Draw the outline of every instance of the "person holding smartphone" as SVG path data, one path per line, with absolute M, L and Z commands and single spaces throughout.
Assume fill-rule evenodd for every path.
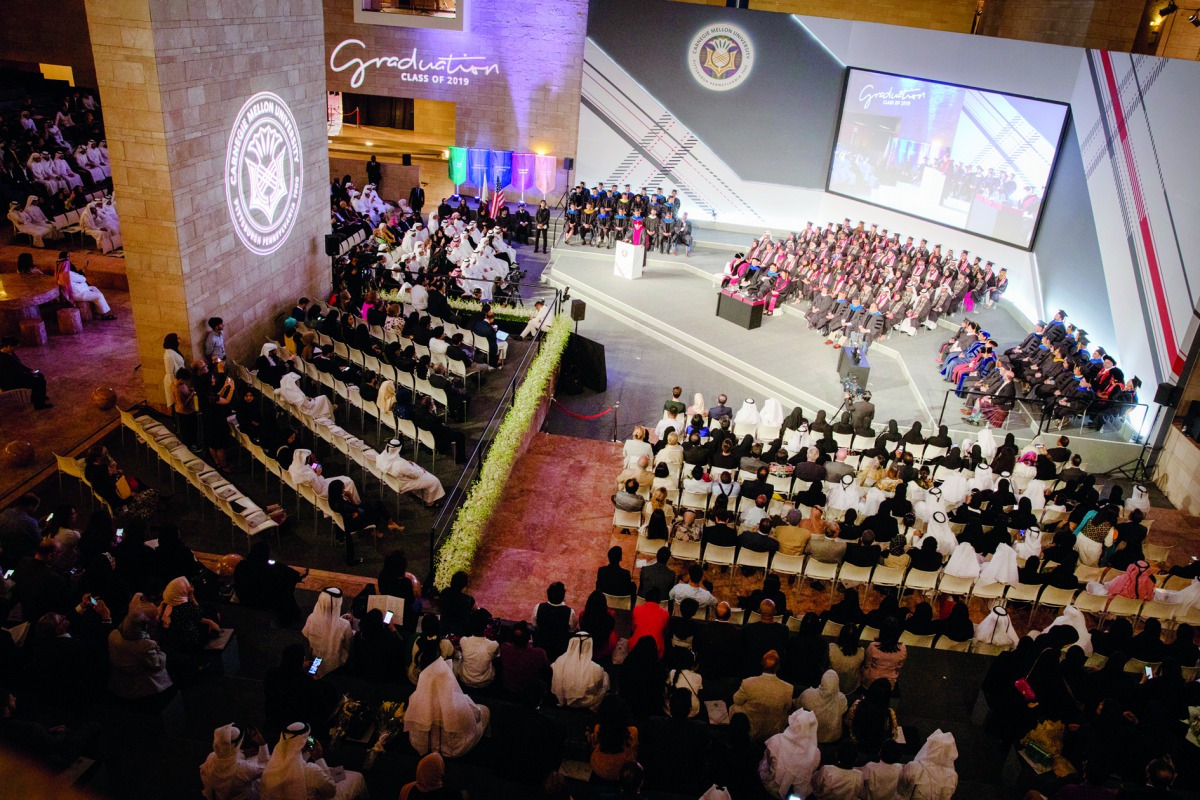
M 339 769 L 335 772 L 325 761 L 322 744 L 312 735 L 310 726 L 302 722 L 294 722 L 285 729 L 263 772 L 258 795 L 263 800 L 303 800 L 323 798 L 336 798 L 340 800 L 350 800 L 366 795 L 366 786 L 362 773 Z
M 234 398 L 235 382 L 225 371 L 225 360 L 213 358 L 210 366 L 198 360 L 194 367 L 194 384 L 199 403 L 204 443 L 207 447 L 217 470 L 223 474 L 227 472 L 226 451 L 232 442 L 232 435 L 227 421 Z

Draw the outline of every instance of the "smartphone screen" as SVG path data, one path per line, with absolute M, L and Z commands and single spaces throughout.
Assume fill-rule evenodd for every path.
M 386 625 L 391 623 L 394 615 L 392 611 L 388 611 L 383 618 L 383 623 Z
M 88 598 L 90 603 L 93 607 L 97 605 L 97 600 L 95 596 L 92 596 Z
M 268 564 L 273 566 L 274 564 L 275 566 L 276 562 L 274 559 L 269 559 L 268 562 Z
M 1146 678 L 1149 679 L 1153 677 L 1153 671 L 1151 666 L 1145 666 L 1144 669 Z
M 14 569 L 10 569 L 4 572 L 4 579 L 11 579 L 15 571 Z
M 322 657 L 316 657 L 313 661 L 311 666 L 309 670 L 309 675 L 316 675 L 322 662 Z
M 123 541 L 124 531 L 123 527 L 116 530 L 115 537 L 116 541 L 119 543 Z

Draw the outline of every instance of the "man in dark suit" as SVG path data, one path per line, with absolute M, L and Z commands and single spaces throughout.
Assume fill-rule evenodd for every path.
M 689 258 L 693 244 L 692 233 L 692 225 L 685 211 L 674 223 L 671 230 L 671 240 L 672 244 L 671 253 L 677 255 L 678 246 L 682 243 L 685 247 L 685 256 Z
M 613 546 L 608 552 L 608 563 L 597 570 L 596 589 L 606 594 L 620 596 L 633 595 L 635 588 L 630 571 L 621 566 L 623 551 L 620 546 Z
M 872 531 L 868 530 L 863 532 L 860 540 L 848 542 L 843 560 L 846 563 L 860 567 L 873 567 L 878 564 L 881 551 L 875 544 L 875 537 Z
M 875 436 L 871 426 L 875 412 L 875 407 L 871 400 L 872 394 L 868 391 L 864 391 L 860 397 L 856 399 L 847 392 L 847 406 L 851 416 L 852 425 L 856 434 Z
M 741 650 L 742 675 L 752 675 L 757 673 L 763 656 L 769 651 L 773 650 L 781 655 L 787 651 L 788 631 L 784 623 L 777 620 L 775 602 L 766 598 L 760 604 L 757 610 L 762 620 L 747 624 L 743 630 Z
M 757 530 L 746 530 L 738 538 L 739 548 L 752 552 L 761 552 L 772 553 L 778 550 L 779 542 L 770 536 L 771 522 L 769 518 L 764 518 L 759 522 Z
M 20 341 L 15 337 L 4 337 L 0 342 L 0 390 L 27 388 L 31 390 L 31 400 L 35 409 L 40 410 L 51 408 L 52 404 L 48 402 L 46 392 L 46 379 L 40 370 L 28 368 L 14 352 Z
M 494 369 L 498 368 L 498 342 L 494 314 L 489 305 L 484 305 L 485 312 L 484 316 L 476 320 L 472 327 L 472 333 L 484 337 L 488 343 L 488 366 Z
M 713 524 L 704 528 L 702 532 L 702 539 L 705 545 L 711 545 L 725 547 L 736 546 L 738 537 L 737 532 L 729 523 L 732 517 L 732 512 L 728 510 L 719 511 L 712 515 Z
M 420 184 L 410 189 L 409 204 L 415 214 L 420 215 L 425 201 L 425 195 L 424 184 Z
M 375 155 L 372 155 L 367 163 L 365 167 L 367 178 L 367 183 L 375 186 L 377 190 L 381 189 L 382 173 L 382 169 Z
M 709 409 L 708 413 L 710 420 L 717 420 L 727 417 L 732 418 L 733 412 L 731 408 L 727 406 L 728 399 L 725 394 L 720 394 L 717 399 L 717 404 Z
M 1059 437 L 1056 446 L 1047 450 L 1047 456 L 1056 464 L 1060 466 L 1067 463 L 1071 457 L 1071 451 L 1069 447 L 1070 438 L 1064 435 Z
M 670 558 L 670 547 L 663 546 L 657 551 L 655 563 L 643 567 L 640 573 L 640 584 L 638 588 L 638 596 L 645 598 L 652 587 L 659 589 L 659 596 L 666 598 L 678 580 L 676 573 L 667 565 Z
M 716 688 L 718 681 L 733 681 L 736 687 L 742 630 L 740 626 L 729 623 L 731 608 L 729 603 L 722 601 L 716 605 L 714 615 L 717 621 L 698 625 L 693 644 L 697 659 L 698 670 L 704 678 L 706 689 Z

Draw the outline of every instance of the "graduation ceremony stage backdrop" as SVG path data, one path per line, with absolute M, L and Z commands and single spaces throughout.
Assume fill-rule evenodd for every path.
M 964 248 L 1010 271 L 1009 299 L 1031 321 L 1064 307 L 1095 343 L 1115 354 L 1126 375 L 1141 376 L 1145 403 L 1157 382 L 1176 380 L 1197 332 L 1200 236 L 1200 198 L 1193 188 L 1200 168 L 1193 132 L 1200 129 L 1200 106 L 1193 97 L 1200 80 L 1200 63 L 877 24 L 652 0 L 607 0 L 590 4 L 583 66 L 575 181 L 678 190 L 692 220 L 797 230 L 809 221 L 860 219 L 958 251 Z M 825 191 L 848 67 L 898 74 L 1067 104 L 1070 109 L 1032 250 L 1013 246 Z

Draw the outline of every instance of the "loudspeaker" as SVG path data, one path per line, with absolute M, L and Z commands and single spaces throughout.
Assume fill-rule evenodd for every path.
M 584 301 L 577 299 L 573 299 L 571 305 L 571 316 L 572 320 L 577 322 L 585 320 L 586 310 L 586 304 Z
M 1176 391 L 1177 387 L 1175 385 L 1167 383 L 1160 383 L 1157 388 L 1154 397 L 1154 402 L 1159 405 L 1170 408 L 1174 406 L 1178 399 Z
M 337 234 L 327 234 L 325 237 L 325 254 L 330 257 L 336 257 L 339 253 L 340 244 L 342 240 Z
M 563 170 L 570 171 L 574 169 L 574 159 L 570 157 L 563 158 Z
M 402 166 L 412 166 L 412 156 L 408 153 L 404 153 L 402 156 Z
M 870 371 L 870 365 L 867 357 L 861 355 L 857 364 L 853 360 L 851 348 L 844 346 L 840 352 L 837 368 L 840 379 L 844 381 L 847 377 L 853 375 L 857 381 L 859 388 L 865 390 L 868 383 Z
M 558 384 L 569 393 L 579 393 L 571 390 L 583 387 L 596 392 L 607 391 L 607 378 L 605 350 L 604 345 L 574 333 L 570 338 L 563 360 L 563 365 Z
M 1200 441 L 1200 415 L 1186 420 L 1183 424 L 1183 430 L 1186 435 L 1195 441 Z

